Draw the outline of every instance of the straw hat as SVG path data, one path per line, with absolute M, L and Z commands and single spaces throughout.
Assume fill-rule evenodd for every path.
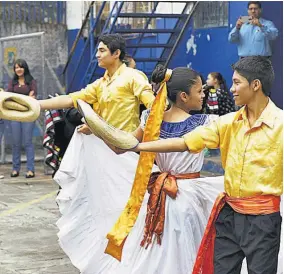
M 85 121 L 89 127 L 91 129 L 92 133 L 106 141 L 110 144 L 118 148 L 123 149 L 131 149 L 136 147 L 140 142 L 130 133 L 123 131 L 112 126 L 108 124 L 98 115 L 96 113 L 89 104 L 79 99 L 77 101 L 78 105 L 78 109 L 84 118 Z
M 20 122 L 31 122 L 36 121 L 40 114 L 40 107 L 39 102 L 35 99 L 29 96 L 18 94 L 16 93 L 6 92 L 2 89 L 0 89 L 0 119 L 19 121 Z

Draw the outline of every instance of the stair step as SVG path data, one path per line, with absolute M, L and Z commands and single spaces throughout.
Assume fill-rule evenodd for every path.
M 170 44 L 137 44 L 135 45 L 128 45 L 125 47 L 130 48 L 170 48 L 174 45 Z
M 137 59 L 135 56 L 135 61 L 138 62 L 165 62 L 166 60 L 166 58 L 153 58 L 155 57 L 151 58 L 141 58 L 137 57 Z
M 187 16 L 187 14 L 165 14 L 159 13 L 155 14 L 141 13 L 119 13 L 118 17 L 129 18 L 186 18 Z
M 181 30 L 177 29 L 115 29 L 115 32 L 118 33 L 173 33 L 178 32 Z

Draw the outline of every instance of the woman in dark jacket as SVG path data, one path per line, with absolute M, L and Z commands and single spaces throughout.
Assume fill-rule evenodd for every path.
M 13 167 L 11 177 L 15 177 L 19 176 L 21 165 L 21 151 L 22 141 L 23 139 L 25 148 L 27 160 L 27 169 L 26 178 L 31 178 L 35 176 L 34 165 L 34 147 L 32 141 L 33 131 L 35 126 L 35 122 L 23 122 L 11 121 L 11 126 L 13 142 L 12 148 L 13 162 Z M 15 60 L 14 69 L 14 75 L 13 79 L 9 83 L 7 92 L 12 92 L 36 98 L 37 93 L 36 82 L 30 73 L 29 68 L 26 61 L 22 59 Z
M 207 114 L 215 114 L 221 116 L 226 114 L 232 112 L 236 111 L 234 101 L 232 97 L 229 93 L 225 80 L 221 73 L 217 72 L 212 72 L 210 73 L 209 73 L 207 78 L 206 85 L 204 88 L 206 109 L 205 112 Z

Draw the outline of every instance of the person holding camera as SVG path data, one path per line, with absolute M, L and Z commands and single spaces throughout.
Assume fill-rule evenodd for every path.
M 248 16 L 243 16 L 238 19 L 235 26 L 229 34 L 228 38 L 229 42 L 234 43 L 238 45 L 238 56 L 241 58 L 249 56 L 265 56 L 269 58 L 272 56 L 272 52 L 270 42 L 271 41 L 276 39 L 278 35 L 278 30 L 273 23 L 274 22 L 261 18 L 261 2 L 257 1 L 249 1 L 248 4 Z

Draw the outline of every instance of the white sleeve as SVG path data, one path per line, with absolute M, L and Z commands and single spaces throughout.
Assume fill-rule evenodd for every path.
M 205 122 L 204 121 L 204 125 L 207 125 L 211 123 L 219 118 L 219 115 L 209 114 L 211 115 L 207 115 L 207 118 Z
M 147 119 L 148 119 L 150 112 L 150 110 L 148 109 L 146 110 L 144 110 L 141 115 L 140 120 L 141 121 L 140 124 L 141 129 L 144 131 Z

